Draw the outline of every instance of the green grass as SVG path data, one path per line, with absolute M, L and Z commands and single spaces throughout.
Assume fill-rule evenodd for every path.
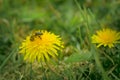
M 109 27 L 118 31 L 120 31 L 120 1 L 118 0 L 30 0 L 1 0 L 0 3 L 0 80 L 120 80 L 120 44 L 116 44 L 114 48 L 102 47 L 98 48 L 97 49 L 95 45 L 91 43 L 91 36 L 98 30 L 105 27 Z M 64 48 L 63 50 L 58 57 L 58 62 L 53 61 L 53 63 L 43 64 L 43 65 L 36 63 L 30 64 L 23 61 L 23 57 L 19 53 L 19 47 L 21 43 L 25 38 L 28 35 L 34 30 L 39 30 L 37 29 L 46 30 L 47 30 L 61 36 L 64 43 Z

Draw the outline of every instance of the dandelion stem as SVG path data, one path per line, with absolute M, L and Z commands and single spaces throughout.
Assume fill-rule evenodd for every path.
M 47 67 L 55 74 L 58 76 L 62 76 L 60 75 L 53 70 L 49 65 L 46 61 L 46 63 Z
M 45 72 L 43 64 L 44 63 L 40 62 L 41 64 L 42 72 L 44 73 L 43 80 L 47 80 L 46 71 Z
M 104 69 L 102 65 L 101 64 L 99 57 L 99 55 L 97 51 L 97 50 L 94 49 L 96 48 L 92 49 L 92 51 L 94 54 L 95 61 L 97 66 L 98 66 L 98 70 L 99 68 L 102 73 L 103 80 L 110 80 L 108 76 L 107 75 L 107 74 Z
M 30 80 L 33 80 L 33 76 L 32 78 L 33 73 L 32 66 L 32 62 L 30 65 Z

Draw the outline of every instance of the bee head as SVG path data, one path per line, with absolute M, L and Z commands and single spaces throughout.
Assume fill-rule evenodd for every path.
M 44 34 L 41 32 L 35 32 L 34 36 L 35 34 L 35 36 L 42 35 Z

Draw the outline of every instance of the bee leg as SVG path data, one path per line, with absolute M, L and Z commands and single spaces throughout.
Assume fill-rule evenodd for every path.
M 38 36 L 41 40 L 42 39 L 40 35 Z
M 32 37 L 31 36 L 30 41 L 34 41 L 34 38 Z

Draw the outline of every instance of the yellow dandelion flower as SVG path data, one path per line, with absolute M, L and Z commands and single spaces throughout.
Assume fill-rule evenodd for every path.
M 43 61 L 41 62 L 49 61 L 51 57 L 52 58 L 56 58 L 58 55 L 58 50 L 61 50 L 63 48 L 63 44 L 60 37 L 57 35 L 53 34 L 53 33 L 42 30 L 38 30 L 38 31 L 33 32 L 31 35 L 26 37 L 26 38 L 22 43 L 20 47 L 20 53 L 24 55 L 24 60 L 30 62 L 39 61 L 37 62 Z
M 92 43 L 94 43 L 98 44 L 97 47 L 99 47 L 103 45 L 104 47 L 107 46 L 110 48 L 115 46 L 113 45 L 116 43 L 120 43 L 120 32 L 118 32 L 114 30 L 108 28 L 104 28 L 104 29 L 97 31 L 96 34 L 95 33 L 92 37 Z

